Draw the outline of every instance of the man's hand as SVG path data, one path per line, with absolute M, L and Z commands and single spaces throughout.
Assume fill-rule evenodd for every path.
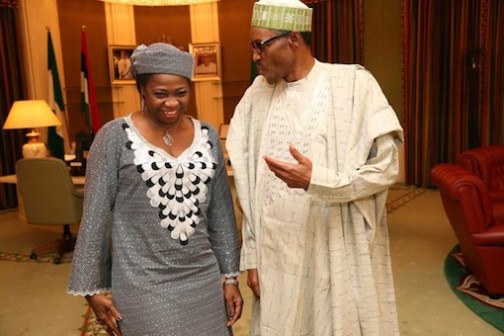
M 264 159 L 270 169 L 276 176 L 282 180 L 291 188 L 300 188 L 307 190 L 310 182 L 312 170 L 312 162 L 296 150 L 292 144 L 290 144 L 289 149 L 290 153 L 298 163 L 293 164 L 280 161 L 267 156 L 264 157 Z
M 260 297 L 260 293 L 259 282 L 258 273 L 257 269 L 249 269 L 248 271 L 247 284 L 252 291 L 256 298 L 257 299 L 261 298 Z

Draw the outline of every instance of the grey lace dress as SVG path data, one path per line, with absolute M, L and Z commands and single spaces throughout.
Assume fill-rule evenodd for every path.
M 108 122 L 98 133 L 92 145 L 87 165 L 84 212 L 77 240 L 67 292 L 76 295 L 88 295 L 111 291 L 113 300 L 123 317 L 120 327 L 124 335 L 223 336 L 232 334 L 226 326 L 227 318 L 221 282 L 222 275 L 238 275 L 239 252 L 233 206 L 219 138 L 214 129 L 207 124 L 193 119 L 195 134 L 192 145 L 176 158 L 147 142 L 136 129 L 129 116 Z

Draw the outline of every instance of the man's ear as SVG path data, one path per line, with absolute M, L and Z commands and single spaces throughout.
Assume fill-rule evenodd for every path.
M 288 36 L 290 43 L 292 43 L 294 46 L 299 47 L 300 43 L 304 40 L 303 39 L 300 33 L 296 31 L 292 31 Z

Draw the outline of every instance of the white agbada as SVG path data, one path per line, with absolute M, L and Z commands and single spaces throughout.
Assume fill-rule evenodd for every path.
M 251 335 L 319 336 L 342 335 L 390 336 L 399 334 L 389 251 L 385 204 L 388 187 L 395 182 L 398 171 L 398 145 L 403 140 L 402 127 L 372 75 L 359 65 L 341 65 L 316 62 L 307 78 L 291 83 L 281 81 L 275 85 L 268 84 L 263 76 L 258 76 L 238 105 L 232 118 L 226 144 L 234 170 L 236 187 L 244 216 L 241 270 L 257 268 L 260 280 L 261 299 L 254 303 Z M 284 161 L 295 162 L 288 150 L 290 142 L 313 162 L 313 172 L 308 191 L 289 188 L 269 170 L 263 159 L 265 155 Z

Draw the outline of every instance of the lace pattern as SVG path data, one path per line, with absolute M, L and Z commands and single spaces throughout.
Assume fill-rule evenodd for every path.
M 208 137 L 208 130 L 207 126 L 201 126 L 202 137 L 189 155 L 184 154 L 177 158 L 173 158 L 167 155 L 161 150 L 157 150 L 149 146 L 132 130 L 128 124 L 124 123 L 122 128 L 126 131 L 129 141 L 125 147 L 134 151 L 134 162 L 141 177 L 148 187 L 147 196 L 152 207 L 159 208 L 160 225 L 170 231 L 172 239 L 179 240 L 182 245 L 186 245 L 190 236 L 194 234 L 196 225 L 200 222 L 200 204 L 206 201 L 208 190 L 207 185 L 215 174 L 217 163 L 210 150 L 213 146 Z

